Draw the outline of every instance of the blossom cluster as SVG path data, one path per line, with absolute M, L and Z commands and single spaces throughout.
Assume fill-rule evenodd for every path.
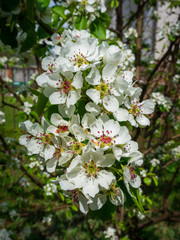
M 6 122 L 5 115 L 6 114 L 2 111 L 0 111 L 0 124 L 2 124 Z
M 124 33 L 124 37 L 127 38 L 131 37 L 132 36 L 136 38 L 138 37 L 138 33 L 137 33 L 136 29 L 135 29 L 131 27 L 132 28 L 130 28 Z
M 92 210 L 100 209 L 108 199 L 115 205 L 119 205 L 124 203 L 125 199 L 124 193 L 120 187 L 119 181 L 123 182 L 129 193 L 133 198 L 132 188 L 139 188 L 141 184 L 138 168 L 143 162 L 143 156 L 138 150 L 138 144 L 132 140 L 127 126 L 131 127 L 145 127 L 151 124 L 146 115 L 151 114 L 154 110 L 154 103 L 151 99 L 140 102 L 141 89 L 138 87 L 134 87 L 133 76 L 133 72 L 125 63 L 127 60 L 127 54 L 121 50 L 120 42 L 115 45 L 110 45 L 104 41 L 100 43 L 96 38 L 91 37 L 87 31 L 65 30 L 62 35 L 54 34 L 52 38 L 56 47 L 55 56 L 47 56 L 42 61 L 42 67 L 45 72 L 36 78 L 36 82 L 42 89 L 44 95 L 49 99 L 50 107 L 57 106 L 57 111 L 52 112 L 48 118 L 46 113 L 41 119 L 41 124 L 32 122 L 28 120 L 23 123 L 20 123 L 20 127 L 25 130 L 25 134 L 20 137 L 20 144 L 24 145 L 27 149 L 27 154 L 30 156 L 34 155 L 39 159 L 43 160 L 49 173 L 56 173 L 57 177 L 52 184 L 59 184 L 65 196 L 72 197 L 79 202 L 80 209 L 83 213 L 87 213 L 89 208 Z M 48 185 L 47 192 L 51 192 L 52 185 Z
M 157 105 L 161 106 L 167 111 L 169 111 L 171 109 L 172 103 L 171 99 L 165 96 L 159 92 L 156 92 L 152 93 L 152 99 Z

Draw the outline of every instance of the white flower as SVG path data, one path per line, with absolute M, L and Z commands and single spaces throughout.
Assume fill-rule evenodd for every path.
M 20 185 L 25 188 L 30 186 L 30 181 L 29 183 L 28 179 L 23 177 L 23 178 L 20 179 L 19 182 Z
M 143 169 L 144 170 L 140 171 L 141 176 L 145 178 L 147 175 L 147 171 L 149 170 Z
M 176 146 L 178 147 L 172 149 L 172 153 L 176 161 L 180 159 L 180 146 Z
M 34 105 L 28 102 L 24 102 L 23 111 L 28 115 L 29 115 L 31 111 L 31 107 Z
M 44 91 L 44 95 L 48 97 L 49 97 L 50 103 L 53 104 L 62 104 L 66 103 L 66 104 L 68 108 L 73 105 L 75 105 L 78 100 L 80 99 L 81 95 L 81 89 L 83 85 L 83 80 L 82 73 L 79 71 L 73 76 L 72 72 L 68 72 L 65 74 L 64 75 L 66 76 L 61 75 L 55 76 L 55 79 L 47 79 L 47 84 L 49 85 L 45 87 Z
M 5 115 L 5 113 L 1 111 L 0 112 L 0 124 L 2 124 L 6 122 Z
M 120 127 L 119 123 L 111 119 L 107 121 L 103 122 L 100 118 L 97 120 L 89 126 L 90 130 L 91 137 L 91 141 L 94 145 L 97 148 L 101 148 L 104 150 L 106 150 L 120 144 L 124 144 L 128 142 L 131 138 L 129 134 L 128 129 L 125 127 Z
M 118 240 L 118 237 L 114 234 L 116 233 L 116 229 L 112 228 L 113 227 L 108 227 L 107 230 L 104 231 L 105 237 L 105 238 L 109 238 L 111 240 Z
M 101 169 L 101 167 L 108 167 L 112 166 L 115 160 L 113 156 L 113 154 L 108 154 L 104 155 L 100 152 L 96 151 L 97 152 L 88 151 L 90 152 L 85 153 L 81 156 L 77 156 L 77 157 L 73 159 L 70 165 L 67 169 L 66 174 L 67 180 L 71 183 L 75 185 L 75 188 L 82 188 L 82 191 L 84 195 L 88 195 L 87 194 L 91 197 L 95 197 L 95 195 L 99 192 L 100 188 L 101 187 L 107 189 L 108 189 L 111 184 L 114 179 L 115 181 L 115 177 L 112 173 L 105 170 Z
M 45 192 L 45 193 L 47 196 L 51 196 L 52 194 L 57 192 L 57 186 L 53 183 L 49 183 L 47 184 L 43 187 L 43 188 Z
M 11 219 L 14 219 L 19 216 L 19 212 L 18 214 L 17 211 L 14 209 L 12 209 L 9 213 Z
M 7 57 L 5 56 L 1 57 L 0 58 L 0 64 L 3 65 L 8 61 Z
M 55 152 L 55 147 L 59 147 L 59 143 L 57 139 L 54 135 L 46 133 L 42 127 L 37 123 L 34 124 L 30 121 L 28 120 L 23 123 L 20 123 L 19 126 L 24 129 L 27 133 L 27 134 L 21 136 L 19 140 L 20 144 L 25 146 L 26 147 L 28 151 L 28 155 L 40 154 L 40 156 L 45 158 L 45 162 L 46 161 L 54 156 L 53 155 Z
M 150 114 L 154 111 L 154 107 L 155 105 L 153 101 L 149 99 L 147 100 L 145 100 L 140 103 L 139 100 L 139 94 L 141 93 L 140 91 L 136 91 L 130 99 L 127 98 L 125 102 L 125 105 L 128 109 L 129 114 L 128 119 L 132 126 L 138 127 L 138 125 L 142 127 L 144 127 L 150 125 L 150 121 L 149 120 L 144 114 Z
M 141 184 L 141 180 L 139 176 L 140 175 L 137 175 L 136 171 L 134 166 L 125 166 L 123 173 L 124 181 L 126 187 L 130 195 L 132 196 L 130 189 L 130 186 L 134 188 L 139 188 Z
M 128 37 L 133 36 L 137 38 L 138 35 L 136 29 L 135 29 L 131 27 L 132 28 L 127 29 L 129 30 L 125 32 L 124 35 L 125 38 L 130 38 Z
M 160 161 L 158 159 L 154 158 L 153 158 L 150 162 L 153 167 L 155 167 L 160 164 Z
M 3 240 L 12 240 L 12 238 L 10 238 L 10 234 L 7 229 L 4 228 L 0 230 L 0 239 Z
M 43 217 L 42 223 L 49 225 L 51 225 L 52 220 L 52 216 L 50 213 L 50 215 Z

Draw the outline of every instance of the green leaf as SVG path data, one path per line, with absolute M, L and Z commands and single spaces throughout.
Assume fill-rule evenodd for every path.
M 10 27 L 6 27 L 5 25 L 2 25 L 2 21 L 0 21 L 1 28 L 0 37 L 1 41 L 6 45 L 10 45 L 12 48 L 16 48 L 18 45 L 16 38 L 17 34 L 17 32 L 18 32 L 16 28 L 14 27 L 12 31 L 11 31 Z
M 81 100 L 76 103 L 76 109 L 77 110 L 74 112 L 79 114 L 81 119 L 82 119 L 82 118 L 86 112 L 85 106 L 86 104 L 86 100 L 84 99 Z
M 48 101 L 48 98 L 46 96 L 45 97 L 43 93 L 40 93 L 38 97 L 37 106 L 37 112 L 39 117 L 43 112 L 46 105 Z
M 65 8 L 62 6 L 54 6 L 56 7 L 52 8 L 53 12 L 54 12 L 59 15 L 64 19 L 66 19 L 66 15 L 64 14 Z
M 113 204 L 108 200 L 107 200 L 103 207 L 100 210 L 92 211 L 90 209 L 89 213 L 91 218 L 95 218 L 102 219 L 104 221 L 112 219 L 117 209 L 117 208 L 118 207 Z
M 31 22 L 34 22 L 34 15 L 35 11 L 34 10 L 35 4 L 35 0 L 33 0 L 25 2 L 27 3 L 27 9 L 28 17 Z
M 158 182 L 156 177 L 153 176 L 153 180 L 156 186 L 158 186 Z
M 100 13 L 100 17 L 99 17 L 104 23 L 105 21 L 106 26 L 109 26 L 111 22 L 111 18 L 110 17 L 107 13 L 103 12 L 105 13 Z
M 24 42 L 23 43 L 20 51 L 23 52 L 27 51 L 28 50 L 33 47 L 36 43 L 36 40 L 37 36 L 35 31 L 33 30 L 35 29 L 30 29 L 27 34 L 27 36 Z
M 106 37 L 106 28 L 104 24 L 101 20 L 97 18 L 97 19 L 93 21 L 90 25 L 90 32 L 98 38 L 101 39 L 105 39 Z
M 19 6 L 20 2 L 20 0 L 1 0 L 1 7 L 4 11 L 9 12 L 13 10 L 17 7 Z
M 86 29 L 87 23 L 87 18 L 85 16 L 81 15 L 77 16 L 77 18 L 75 20 L 75 27 L 77 30 L 81 30 Z
M 144 209 L 142 202 L 141 197 L 139 194 L 139 189 L 130 188 L 132 189 L 132 192 L 131 192 L 134 197 L 132 199 L 135 203 L 141 213 L 144 213 L 145 212 Z
M 40 92 L 34 89 L 29 87 L 28 89 L 34 94 L 34 95 L 39 96 Z
M 71 206 L 72 210 L 73 210 L 77 212 L 78 210 L 77 206 L 73 205 Z
M 150 185 L 151 183 L 151 179 L 147 177 L 145 178 L 143 179 L 145 180 L 143 180 L 146 185 Z
M 36 0 L 36 5 L 38 9 L 40 12 L 44 12 L 50 3 L 50 0 Z

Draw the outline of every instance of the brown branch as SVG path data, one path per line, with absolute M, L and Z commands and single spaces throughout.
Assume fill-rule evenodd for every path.
M 122 34 L 123 20 L 123 12 L 122 14 L 123 8 L 123 0 L 119 0 L 119 5 L 116 10 L 117 20 L 117 29 L 116 27 L 117 33 L 118 35 L 121 40 L 122 40 Z
M 5 88 L 11 93 L 12 93 L 19 103 L 21 103 L 22 106 L 23 104 L 23 102 L 20 98 L 13 90 L 1 77 L 0 75 L 0 81 Z
M 153 149 L 167 142 L 168 141 L 175 139 L 180 137 L 180 134 L 176 135 L 171 137 L 171 138 L 161 141 L 158 143 L 154 145 L 145 151 L 144 154 L 145 155 L 152 151 Z
M 175 219 L 173 218 L 180 217 L 180 212 L 173 212 L 175 213 L 169 212 L 164 212 L 164 214 L 163 214 L 160 216 L 159 216 L 156 218 L 151 219 L 151 220 L 144 223 L 142 223 L 138 224 L 138 230 L 142 230 L 144 228 L 148 227 L 152 225 L 154 225 L 160 222 L 165 221 L 171 221 L 172 218 L 174 222 Z M 179 222 L 180 220 L 180 219 L 176 219 L 178 220 L 175 222 Z
M 143 86 L 143 88 L 141 96 L 141 100 L 145 99 L 144 98 L 145 93 L 146 95 L 146 91 L 152 78 L 161 65 L 164 61 L 171 53 L 172 48 L 179 40 L 179 39 L 178 37 L 175 41 L 171 42 L 171 44 L 169 46 L 168 50 L 166 52 L 161 58 L 156 65 L 147 79 L 146 83 L 147 84 Z
M 137 30 L 138 36 L 136 42 L 137 47 L 137 51 L 135 55 L 136 59 L 136 78 L 139 83 L 140 77 L 140 73 L 141 61 L 141 57 L 142 41 L 143 24 L 143 10 L 142 6 L 143 4 L 143 0 L 141 0 L 138 6 L 137 24 Z M 140 12 L 141 7 L 142 9 Z
M 172 190 L 172 187 L 175 180 L 177 176 L 180 169 L 180 163 L 179 165 L 176 170 L 176 171 L 173 176 L 171 180 L 168 185 L 168 188 L 165 195 L 164 200 L 164 204 L 163 204 L 165 211 L 167 209 L 167 205 L 169 196 Z
M 128 26 L 135 18 L 136 20 L 136 18 L 141 12 L 145 6 L 148 2 L 148 0 L 144 1 L 143 3 L 138 9 L 129 19 L 127 23 L 123 26 L 121 30 L 122 30 Z

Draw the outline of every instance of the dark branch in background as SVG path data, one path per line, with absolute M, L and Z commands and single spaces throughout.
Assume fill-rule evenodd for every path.
M 48 25 L 43 22 L 36 16 L 36 20 L 41 27 L 50 35 L 52 35 L 55 31 L 50 27 L 48 26 L 50 25 Z
M 136 59 L 136 78 L 139 83 L 140 77 L 140 73 L 141 61 L 141 57 L 142 41 L 143 25 L 143 10 L 142 5 L 143 5 L 143 1 L 141 0 L 138 6 L 137 24 L 137 30 L 138 36 L 136 42 L 137 47 L 137 51 L 135 55 Z M 141 8 L 142 10 L 140 10 Z
M 148 78 L 147 77 L 146 85 L 144 85 L 142 89 L 141 100 L 143 100 L 146 93 L 146 91 L 152 78 L 163 62 L 170 54 L 173 46 L 179 41 L 179 39 L 178 37 L 175 41 L 171 42 L 171 43 L 167 51 L 166 52 L 161 58 L 157 64 L 152 71 Z
M 144 155 L 148 154 L 150 152 L 155 148 L 167 142 L 168 141 L 173 140 L 180 137 L 180 134 L 176 135 L 171 137 L 171 138 L 159 141 L 159 142 L 148 149 L 144 152 Z
M 22 106 L 23 104 L 23 102 L 20 98 L 13 90 L 1 77 L 0 75 L 0 82 L 2 83 L 2 87 L 3 86 L 11 93 L 12 93 L 19 103 L 21 103 Z
M 166 211 L 167 207 L 168 199 L 172 190 L 173 184 L 178 174 L 180 169 L 180 165 L 179 165 L 176 170 L 176 171 L 173 176 L 171 180 L 168 185 L 168 188 L 165 195 L 164 202 L 164 208 Z
M 130 17 L 128 21 L 121 29 L 122 30 L 128 26 L 135 18 L 136 20 L 136 18 L 141 12 L 145 6 L 148 2 L 148 0 L 147 0 L 142 3 L 142 4 L 134 14 Z
M 122 41 L 122 34 L 123 20 L 123 11 L 122 13 L 123 9 L 123 0 L 119 0 L 119 5 L 116 10 L 117 20 L 117 26 L 116 31 L 118 35 L 118 36 Z
M 46 185 L 40 182 L 40 181 L 30 174 L 28 172 L 24 167 L 24 165 L 23 167 L 21 164 L 20 169 L 29 179 L 39 187 L 42 189 L 43 189 L 43 185 L 44 186 Z M 3 136 L 0 133 L 0 139 L 3 145 L 4 149 L 8 152 L 11 157 L 14 157 L 13 152 L 12 154 L 10 147 L 9 149 L 8 145 L 5 140 Z M 60 200 L 61 201 L 62 201 L 61 197 L 59 196 L 61 195 L 55 194 L 54 194 L 56 198 Z M 22 161 L 21 157 L 20 160 Z M 18 157 L 19 159 L 19 156 Z

